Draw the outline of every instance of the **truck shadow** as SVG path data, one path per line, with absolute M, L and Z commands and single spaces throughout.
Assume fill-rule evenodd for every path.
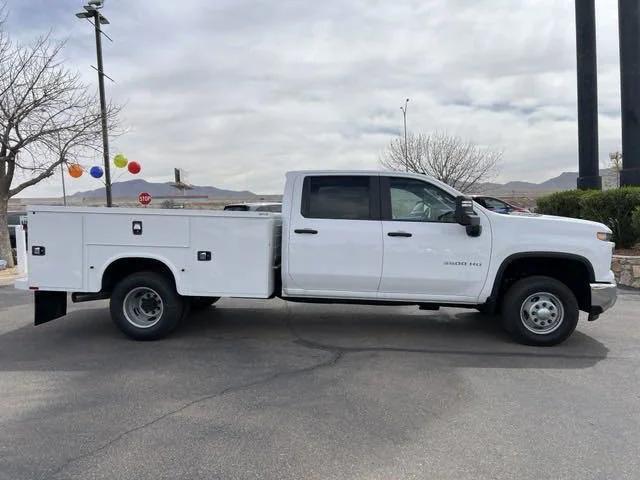
M 422 312 L 413 307 L 378 307 L 374 309 L 360 306 L 290 304 L 280 309 L 245 309 L 227 308 L 222 304 L 217 308 L 193 314 L 177 334 L 181 338 L 197 335 L 213 334 L 217 337 L 270 336 L 264 329 L 281 331 L 284 326 L 297 344 L 313 349 L 345 354 L 372 352 L 431 355 L 451 366 L 487 368 L 587 368 L 608 357 L 609 350 L 601 342 L 578 330 L 563 344 L 549 348 L 525 346 L 515 343 L 500 326 L 497 318 L 470 310 L 446 309 L 435 312 Z M 579 328 L 587 323 L 581 321 Z
M 255 358 L 285 352 L 294 348 L 342 355 L 375 353 L 389 355 L 427 355 L 434 363 L 447 367 L 577 369 L 588 368 L 608 357 L 608 349 L 599 341 L 579 330 L 586 322 L 581 322 L 576 332 L 562 345 L 546 348 L 524 346 L 514 343 L 491 317 L 467 310 L 445 309 L 435 312 L 422 312 L 413 307 L 369 307 L 336 305 L 292 305 L 279 301 L 253 303 L 229 301 L 221 301 L 219 306 L 194 313 L 168 338 L 154 342 L 135 342 L 124 337 L 111 322 L 106 309 L 73 310 L 66 317 L 35 328 L 31 326 L 18 329 L 0 336 L 0 370 L 18 369 L 25 364 L 31 369 L 75 369 L 81 366 L 106 364 L 131 366 L 130 359 L 153 352 L 159 358 L 174 358 L 180 352 L 182 362 L 194 357 L 202 361 L 203 351 L 233 351 L 237 353 L 228 357 L 231 362 L 237 361 L 243 354 Z

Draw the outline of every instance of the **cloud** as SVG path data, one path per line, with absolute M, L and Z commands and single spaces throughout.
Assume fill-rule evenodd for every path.
M 401 103 L 409 96 L 408 124 L 410 131 L 447 131 L 505 151 L 501 180 L 541 181 L 563 171 L 577 170 L 577 150 L 574 4 L 565 0 L 407 0 L 394 2 L 359 0 L 326 0 L 322 2 L 234 0 L 126 1 L 107 0 L 104 12 L 112 22 L 105 28 L 115 43 L 104 42 L 106 70 L 118 83 L 107 85 L 109 97 L 126 105 L 123 117 L 129 133 L 113 141 L 112 152 L 121 151 L 143 163 L 145 179 L 170 180 L 174 165 L 187 169 L 191 182 L 266 193 L 281 192 L 285 170 L 304 168 L 377 168 L 381 151 L 402 128 Z M 11 34 L 27 39 L 53 28 L 56 36 L 69 38 L 65 54 L 69 64 L 95 85 L 93 38 L 90 26 L 72 16 L 82 1 L 9 0 Z M 618 50 L 616 2 L 598 2 L 598 26 L 601 157 L 620 147 Z M 24 192 L 29 195 L 59 195 L 58 179 Z M 93 187 L 89 179 L 70 184 L 71 191 Z

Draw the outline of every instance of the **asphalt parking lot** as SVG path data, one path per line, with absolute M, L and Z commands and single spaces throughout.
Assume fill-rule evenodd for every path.
M 0 479 L 322 479 L 543 479 L 625 479 L 640 478 L 640 292 L 621 291 L 617 306 L 595 323 L 580 322 L 577 332 L 563 345 L 544 349 L 513 344 L 491 319 L 473 311 L 450 309 L 426 313 L 411 307 L 375 307 L 290 304 L 280 301 L 221 300 L 218 306 L 192 316 L 170 339 L 149 343 L 134 342 L 121 335 L 111 323 L 104 302 L 73 305 L 67 317 L 33 328 L 30 294 L 0 286 Z

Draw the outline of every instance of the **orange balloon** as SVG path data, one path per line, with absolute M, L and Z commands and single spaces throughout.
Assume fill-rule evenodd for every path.
M 70 164 L 68 168 L 69 175 L 74 178 L 78 178 L 82 176 L 84 170 L 83 169 L 79 164 Z

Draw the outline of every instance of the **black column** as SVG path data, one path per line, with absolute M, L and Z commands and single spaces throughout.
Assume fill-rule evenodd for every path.
M 623 163 L 620 175 L 620 185 L 640 185 L 640 0 L 619 0 L 619 30 L 621 86 L 622 136 L 622 145 Z
M 601 178 L 599 174 L 598 149 L 598 118 L 597 95 L 596 29 L 595 20 L 595 0 L 575 0 L 576 22 L 577 79 L 579 164 L 579 173 L 577 183 L 577 187 L 581 189 L 601 189 Z

